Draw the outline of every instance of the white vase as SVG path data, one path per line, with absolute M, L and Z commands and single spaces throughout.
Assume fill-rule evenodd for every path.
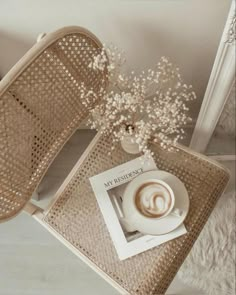
M 135 136 L 133 135 L 128 134 L 126 135 L 125 135 L 123 139 L 121 141 L 121 145 L 125 152 L 126 151 L 128 153 L 132 154 L 136 154 L 140 153 L 139 146 L 135 141 Z

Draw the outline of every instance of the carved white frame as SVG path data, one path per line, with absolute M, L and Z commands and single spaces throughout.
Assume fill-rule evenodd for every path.
M 235 10 L 235 2 L 233 0 L 218 49 L 215 60 L 209 80 L 203 101 L 195 127 L 191 140 L 190 147 L 195 150 L 200 152 L 204 152 L 211 138 L 229 95 L 232 89 L 235 79 L 235 25 L 236 21 Z M 225 159 L 230 159 L 228 155 Z M 235 160 L 235 155 L 231 157 Z

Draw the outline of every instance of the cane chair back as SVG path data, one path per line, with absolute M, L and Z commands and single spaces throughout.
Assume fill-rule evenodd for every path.
M 88 114 L 88 109 L 81 103 L 79 86 L 82 82 L 95 90 L 106 86 L 105 72 L 95 71 L 88 67 L 94 55 L 100 52 L 102 46 L 98 39 L 88 31 L 79 27 L 67 27 L 47 35 L 28 52 L 0 82 L 0 222 L 13 217 L 22 210 L 31 197 L 51 163 L 66 142 L 78 127 Z

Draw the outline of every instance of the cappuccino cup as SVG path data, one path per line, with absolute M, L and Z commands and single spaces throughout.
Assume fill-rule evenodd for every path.
M 155 221 L 163 218 L 169 215 L 181 216 L 181 212 L 178 208 L 174 208 L 175 204 L 175 196 L 173 191 L 169 185 L 162 180 L 155 179 L 151 178 L 140 182 L 135 181 L 131 181 L 126 188 L 124 193 L 123 204 L 123 208 L 124 216 L 121 221 L 126 230 L 131 232 L 137 230 L 141 232 L 144 231 L 139 229 L 144 227 L 139 225 L 145 224 L 150 227 L 157 226 Z

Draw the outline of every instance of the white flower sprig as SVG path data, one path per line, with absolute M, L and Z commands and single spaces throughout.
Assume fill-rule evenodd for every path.
M 156 142 L 160 141 L 160 145 L 164 148 L 171 149 L 171 144 L 176 144 L 178 140 L 183 139 L 184 132 L 184 127 L 191 119 L 188 115 L 189 108 L 187 106 L 188 102 L 196 99 L 196 95 L 191 86 L 184 83 L 182 79 L 178 68 L 168 61 L 167 57 L 162 57 L 154 69 L 149 69 L 137 75 L 133 71 L 128 75 L 121 73 L 121 68 L 125 61 L 122 55 L 115 46 L 102 49 L 100 54 L 95 56 L 88 67 L 95 71 L 102 71 L 109 83 L 109 87 L 96 90 L 86 88 L 84 84 L 80 84 L 80 92 L 83 103 L 88 109 L 92 102 L 98 102 L 94 108 L 90 109 L 91 117 L 88 122 L 91 128 L 99 130 L 106 135 L 113 135 L 113 144 L 119 142 L 128 134 L 133 136 L 134 142 L 138 144 L 140 152 L 147 156 L 152 154 L 149 148 L 149 142 Z

